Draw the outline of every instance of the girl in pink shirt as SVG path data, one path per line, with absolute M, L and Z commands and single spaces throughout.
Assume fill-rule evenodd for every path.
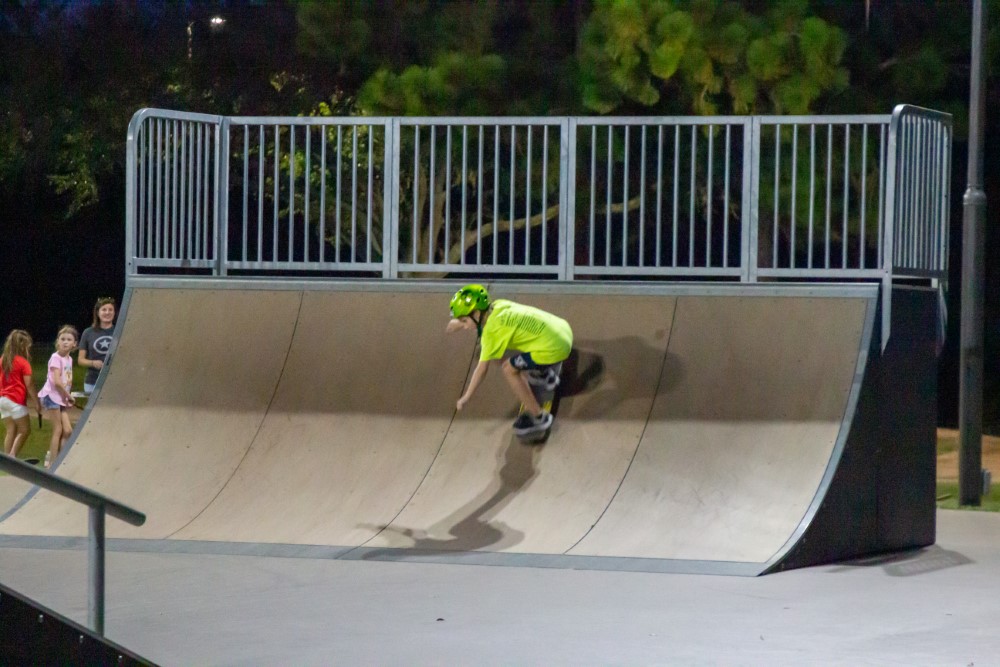
M 71 434 L 72 428 L 67 409 L 75 403 L 71 393 L 73 373 L 73 363 L 70 353 L 77 347 L 78 331 L 72 325 L 64 325 L 59 331 L 55 345 L 55 351 L 50 358 L 47 366 L 48 370 L 45 385 L 39 393 L 39 397 L 52 425 L 52 435 L 49 452 L 46 458 L 46 467 L 50 467 L 56 460 L 64 444 Z

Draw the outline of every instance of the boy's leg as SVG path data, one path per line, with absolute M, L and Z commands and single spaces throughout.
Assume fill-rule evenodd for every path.
M 508 362 L 503 364 L 502 368 L 504 376 L 516 397 L 521 401 L 525 408 L 531 415 L 536 416 L 542 412 L 541 408 L 530 387 L 524 374 L 517 368 Z

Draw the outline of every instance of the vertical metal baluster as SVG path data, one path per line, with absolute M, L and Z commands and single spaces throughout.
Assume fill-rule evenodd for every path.
M 623 267 L 627 266 L 628 234 L 628 221 L 629 169 L 630 147 L 629 142 L 630 126 L 625 124 L 624 128 L 623 147 L 624 152 L 623 177 L 623 197 L 622 230 L 622 242 L 621 265 Z
M 833 178 L 832 171 L 833 135 L 833 123 L 827 124 L 827 155 L 826 178 L 826 197 L 825 220 L 825 236 L 824 269 L 830 269 L 831 240 L 831 215 L 832 193 L 832 182 Z
M 867 155 L 868 133 L 868 124 L 862 125 L 862 146 L 861 179 L 860 208 L 859 258 L 859 269 L 865 269 L 866 231 L 867 187 L 866 189 L 867 173 Z
M 463 124 L 462 129 L 462 173 L 460 181 L 462 190 L 461 203 L 462 201 L 461 224 L 459 237 L 460 259 L 460 263 L 465 265 L 465 241 L 467 218 L 466 212 L 467 206 L 467 181 L 468 177 L 467 158 L 467 134 L 468 126 Z
M 144 121 L 139 127 L 136 142 L 136 149 L 138 154 L 136 200 L 133 204 L 136 208 L 136 235 L 131 246 L 126 250 L 132 258 L 139 257 L 144 244 L 145 228 L 147 222 L 145 214 L 146 192 L 148 185 L 146 179 L 146 163 L 149 158 L 146 147 L 148 131 L 146 129 L 149 121 Z
M 187 189 L 186 191 L 187 173 L 186 167 L 188 158 L 187 151 L 187 127 L 184 121 L 178 121 L 179 144 L 178 181 L 178 206 L 177 217 L 178 221 L 177 228 L 178 258 L 188 259 L 189 255 L 185 254 L 186 229 Z
M 810 122 L 810 175 L 809 198 L 808 221 L 807 250 L 807 268 L 812 269 L 813 259 L 815 195 L 815 124 Z
M 476 261 L 477 265 L 482 265 L 482 243 L 483 203 L 483 186 L 484 164 L 484 128 L 481 123 L 478 127 L 478 158 L 477 181 L 477 244 Z
M 434 207 L 435 191 L 436 147 L 436 126 L 432 124 L 430 137 L 429 172 L 429 188 L 428 245 L 428 253 L 427 264 L 433 264 L 434 260 L 433 242 L 434 230 Z
M 589 221 L 589 267 L 595 266 L 595 254 L 596 232 L 595 221 L 596 211 L 595 207 L 596 191 L 596 159 L 597 125 L 592 125 L 590 152 L 591 157 L 590 162 L 590 198 Z
M 309 124 L 302 126 L 305 134 L 304 150 L 303 197 L 303 262 L 307 263 L 310 261 L 309 240 L 310 205 L 311 183 L 311 127 Z
M 367 194 L 367 235 L 366 244 L 367 256 L 366 261 L 370 263 L 372 260 L 372 254 L 373 239 L 372 235 L 373 219 L 373 186 L 374 182 L 373 163 L 373 142 L 374 126 L 368 125 L 368 171 Z
M 544 124 L 543 129 L 542 175 L 541 182 L 541 195 L 542 199 L 541 206 L 542 217 L 541 224 L 541 264 L 545 266 L 547 255 L 547 179 L 549 132 L 549 126 Z
M 641 132 L 640 139 L 641 143 L 640 154 L 640 201 L 638 227 L 639 243 L 638 266 L 641 267 L 645 266 L 644 255 L 645 206 L 646 168 L 646 149 L 647 127 L 645 124 L 641 126 Z
M 280 173 L 279 169 L 280 157 L 280 126 L 275 124 L 274 128 L 275 140 L 274 138 L 273 191 L 273 206 L 272 229 L 273 241 L 271 257 L 271 261 L 278 261 L 278 235 L 279 215 L 279 179 Z
M 493 161 L 494 169 L 494 181 L 493 232 L 493 250 L 492 265 L 496 266 L 498 262 L 499 227 L 500 223 L 499 214 L 499 190 L 500 184 L 499 180 L 500 170 L 500 134 L 501 130 L 499 125 L 494 125 L 494 157 Z
M 696 175 L 697 133 L 697 126 L 692 123 L 690 135 L 690 148 L 691 152 L 690 167 L 689 221 L 689 250 L 688 267 L 694 267 L 695 233 Z
M 611 124 L 608 125 L 607 150 L 606 209 L 605 260 L 605 266 L 609 267 L 611 264 L 610 258 L 611 254 L 611 218 L 613 182 L 613 128 Z
M 932 213 L 932 223 L 937 222 L 932 228 L 931 255 L 931 269 L 937 271 L 943 268 L 939 263 L 943 227 L 945 220 L 941 214 L 940 203 L 942 196 L 941 182 L 943 171 L 941 143 L 941 126 L 936 122 L 933 128 L 932 163 L 932 177 L 931 200 L 929 209 Z
M 187 247 L 186 257 L 194 260 L 194 230 L 193 215 L 196 198 L 194 175 L 194 168 L 196 137 L 196 125 L 190 121 L 186 126 L 186 134 L 188 138 L 188 154 L 186 163 L 187 183 L 187 211 L 185 228 Z
M 880 128 L 879 151 L 879 199 L 877 224 L 878 228 L 877 233 L 877 267 L 882 267 L 884 232 L 885 200 L 885 190 L 886 160 L 885 152 L 886 146 L 886 125 L 882 124 Z
M 796 260 L 795 253 L 796 249 L 797 205 L 797 169 L 798 147 L 798 133 L 799 125 L 793 125 L 792 150 L 791 175 L 791 221 L 789 251 L 790 255 L 789 262 L 789 268 L 794 269 L 796 265 Z
M 320 200 L 319 207 L 318 260 L 321 264 L 325 262 L 326 231 L 325 227 L 326 219 L 326 184 L 327 162 L 327 138 L 328 126 L 324 124 L 319 126 L 321 146 L 320 153 Z
M 180 250 L 178 242 L 179 222 L 178 152 L 178 120 L 172 121 L 171 146 L 171 181 L 170 232 L 171 236 L 170 243 L 170 258 L 177 259 L 180 255 Z
M 411 235 L 412 255 L 412 263 L 418 262 L 418 223 L 419 219 L 418 204 L 419 195 L 420 151 L 420 125 L 414 125 L 414 169 L 413 192 L 413 210 Z
M 156 178 L 156 216 L 154 232 L 153 257 L 160 260 L 163 256 L 161 249 L 161 243 L 162 229 L 165 225 L 164 173 L 166 169 L 166 146 L 164 142 L 164 123 L 161 118 L 156 120 L 157 131 L 157 144 L 156 155 L 157 159 Z
M 525 243 L 524 264 L 527 266 L 531 265 L 530 255 L 531 239 L 531 178 L 532 156 L 532 126 L 528 125 L 526 130 L 527 134 L 526 139 L 526 158 L 525 181 L 526 188 L 525 203 Z
M 842 244 L 842 261 L 841 268 L 847 268 L 848 227 L 849 197 L 849 175 L 850 153 L 850 124 L 845 124 L 844 165 L 843 202 Z
M 722 212 L 723 223 L 723 267 L 728 269 L 728 238 L 729 234 L 728 230 L 730 187 L 730 165 L 731 143 L 731 126 L 727 123 L 725 127 L 725 137 L 724 184 L 723 213 Z
M 706 239 L 705 262 L 705 267 L 711 267 L 712 233 L 712 210 L 713 188 L 714 148 L 714 125 L 710 124 L 707 126 L 708 134 L 708 148 L 706 169 L 707 179 L 706 202 Z
M 202 170 L 203 155 L 208 151 L 204 146 L 205 124 L 198 123 L 195 128 L 196 146 L 196 154 L 194 171 L 195 189 L 197 196 L 194 211 L 194 231 L 195 235 L 194 244 L 194 251 L 198 259 L 205 259 L 204 247 L 201 240 L 203 236 L 202 229 L 204 222 L 201 212 L 209 195 L 203 179 Z
M 511 125 L 510 154 L 510 177 L 509 181 L 510 197 L 509 205 L 510 211 L 508 241 L 508 265 L 514 265 L 514 250 L 513 245 L 514 227 L 515 205 L 515 154 L 516 132 L 516 126 Z
M 256 262 L 263 262 L 263 239 L 264 219 L 263 214 L 265 180 L 264 175 L 264 168 L 266 156 L 265 135 L 265 129 L 263 124 L 258 125 L 258 194 L 257 243 L 257 253 Z
M 341 261 L 342 199 L 342 163 L 343 140 L 342 133 L 343 127 L 338 124 L 337 129 L 336 191 L 335 237 L 335 260 L 338 265 Z
M 444 235 L 443 262 L 448 265 L 450 261 L 449 251 L 450 249 L 450 232 L 451 220 L 450 216 L 451 206 L 451 192 L 453 180 L 451 163 L 452 155 L 452 146 L 451 125 L 445 125 L 446 135 L 445 180 L 443 184 L 445 201 L 444 202 L 445 211 L 444 220 Z
M 781 125 L 776 123 L 775 128 L 775 164 L 774 197 L 773 228 L 772 237 L 772 268 L 778 268 L 779 217 L 780 207 L 780 177 L 781 149 L 780 145 Z
M 929 204 L 929 172 L 930 162 L 929 149 L 930 145 L 928 136 L 929 130 L 929 121 L 925 119 L 920 119 L 921 137 L 920 145 L 921 163 L 920 184 L 924 186 L 918 190 L 918 210 L 920 214 L 920 236 L 918 245 L 920 250 L 918 261 L 920 268 L 928 268 L 926 261 L 928 242 L 930 214 L 931 210 Z
M 149 258 L 152 252 L 151 246 L 153 235 L 155 194 L 154 189 L 154 168 L 159 162 L 158 152 L 153 152 L 155 123 L 147 121 L 145 125 L 147 137 L 147 160 L 148 164 L 146 172 L 147 190 L 144 194 L 146 207 L 145 234 L 145 257 Z
M 357 260 L 357 183 L 358 159 L 358 134 L 357 130 L 358 126 L 354 125 L 352 128 L 352 171 L 351 228 L 351 264 L 355 263 Z
M 250 157 L 249 134 L 249 125 L 243 125 L 243 171 L 242 194 L 242 248 L 241 261 L 246 262 L 248 258 L 248 226 L 249 204 L 249 161 Z
M 294 261 L 294 231 L 295 195 L 295 169 L 296 155 L 295 151 L 296 139 L 295 125 L 290 124 L 288 128 L 290 136 L 289 159 L 289 176 L 288 180 L 289 188 L 289 206 L 287 222 L 288 230 L 288 234 L 287 251 L 288 249 L 287 261 L 290 262 Z
M 681 126 L 676 124 L 674 136 L 673 202 L 672 257 L 672 267 L 676 268 L 678 264 L 678 250 L 679 228 L 680 223 L 679 214 L 679 202 L 680 194 L 679 189 L 680 167 L 680 143 L 681 145 L 680 132 Z
M 204 142 L 202 173 L 203 179 L 203 189 L 204 193 L 201 229 L 201 237 L 202 257 L 207 260 L 211 259 L 212 247 L 209 240 L 213 232 L 210 212 L 214 207 L 214 201 L 219 195 L 213 191 L 211 185 L 213 180 L 210 166 L 213 162 L 213 155 L 215 143 L 212 136 L 212 126 L 204 125 Z
M 657 150 L 656 208 L 656 221 L 655 236 L 656 240 L 655 261 L 655 267 L 661 267 L 662 219 L 662 208 L 663 146 L 663 126 L 661 123 L 658 127 Z

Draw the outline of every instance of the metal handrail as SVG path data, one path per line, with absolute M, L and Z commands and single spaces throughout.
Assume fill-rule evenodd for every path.
M 30 465 L 3 453 L 0 457 L 0 470 L 18 478 L 79 503 L 87 505 L 89 509 L 88 556 L 89 583 L 88 590 L 88 623 L 97 634 L 104 636 L 105 593 L 105 514 L 110 515 L 132 525 L 139 526 L 145 522 L 146 515 L 130 507 L 76 483 Z

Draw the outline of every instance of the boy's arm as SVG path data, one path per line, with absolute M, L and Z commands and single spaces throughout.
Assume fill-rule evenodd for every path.
M 485 377 L 493 360 L 480 360 L 474 371 L 468 387 L 463 395 L 458 400 L 456 406 L 457 410 L 462 410 L 464 406 L 471 398 Z

